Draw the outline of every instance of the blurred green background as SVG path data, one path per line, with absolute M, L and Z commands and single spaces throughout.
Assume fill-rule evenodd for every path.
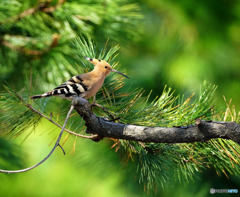
M 131 80 L 126 81 L 125 90 L 144 87 L 147 95 L 152 89 L 152 99 L 161 93 L 166 84 L 176 90 L 176 94 L 183 94 L 187 96 L 198 90 L 204 80 L 218 85 L 216 96 L 216 104 L 219 110 L 227 108 L 223 96 L 224 95 L 229 103 L 230 98 L 238 111 L 240 107 L 240 2 L 236 0 L 201 1 L 181 0 L 177 1 L 167 0 L 141 0 L 137 1 L 129 0 L 120 1 L 116 0 L 88 0 L 50 1 L 49 7 L 59 5 L 54 11 L 43 15 L 44 9 L 18 19 L 13 17 L 39 4 L 40 1 L 12 1 L 1 0 L 0 5 L 0 77 L 1 83 L 7 82 L 19 90 L 29 85 L 30 72 L 36 84 L 35 92 L 39 93 L 50 89 L 68 79 L 72 73 L 68 72 L 61 73 L 61 70 L 70 64 L 74 66 L 76 58 L 71 53 L 73 40 L 76 36 L 89 34 L 99 50 L 104 47 L 105 42 L 109 38 L 109 46 L 120 44 L 119 54 L 117 59 L 124 68 Z M 240 184 L 240 178 L 235 176 L 219 177 L 211 170 L 195 175 L 194 182 L 184 183 L 174 182 L 157 191 L 144 192 L 143 186 L 139 184 L 135 174 L 136 170 L 135 162 L 123 160 L 120 153 L 116 153 L 110 148 L 112 144 L 106 139 L 98 143 L 87 140 L 70 137 L 64 147 L 68 155 L 64 156 L 59 148 L 46 163 L 32 171 L 20 174 L 0 174 L 0 196 L 9 196 L 120 196 L 208 196 L 210 188 L 237 189 Z M 58 130 L 46 121 L 42 121 L 35 131 L 22 143 L 28 132 L 9 141 L 1 138 L 0 161 L 1 167 L 18 169 L 34 164 L 46 155 L 52 146 Z M 75 140 L 76 141 L 75 154 L 71 152 Z M 40 55 L 33 54 L 34 50 L 44 52 Z M 54 46 L 54 33 L 59 35 Z M 7 153 L 1 150 L 9 149 Z M 45 45 L 50 46 L 47 50 Z

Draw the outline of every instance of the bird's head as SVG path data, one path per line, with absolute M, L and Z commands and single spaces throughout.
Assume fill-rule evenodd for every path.
M 125 77 L 129 79 L 126 75 L 112 68 L 106 61 L 98 59 L 96 59 L 85 57 L 85 59 L 92 63 L 94 65 L 94 69 L 95 69 L 99 72 L 104 74 L 106 77 L 110 72 L 114 72 L 120 74 Z

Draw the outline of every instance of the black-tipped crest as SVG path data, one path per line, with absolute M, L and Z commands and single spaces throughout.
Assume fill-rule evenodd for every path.
M 93 59 L 88 57 L 84 56 L 85 59 L 89 61 L 93 61 Z

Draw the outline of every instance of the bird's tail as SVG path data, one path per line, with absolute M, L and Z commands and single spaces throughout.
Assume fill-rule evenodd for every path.
M 40 98 L 52 96 L 48 91 L 47 93 L 46 93 L 39 95 L 35 95 L 31 97 L 31 99 L 35 99 Z

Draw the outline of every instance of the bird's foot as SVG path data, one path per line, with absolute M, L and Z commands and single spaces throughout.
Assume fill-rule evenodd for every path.
M 93 107 L 97 107 L 103 109 L 104 110 L 108 110 L 106 108 L 99 104 L 94 101 L 95 102 L 91 103 L 91 109 L 92 111 Z
M 107 115 L 111 117 L 111 120 L 109 121 L 115 121 L 120 119 L 120 117 L 118 117 L 114 114 L 109 111 L 108 109 L 99 104 L 95 102 L 91 103 L 91 112 L 93 109 L 93 107 L 97 107 L 103 110 Z

